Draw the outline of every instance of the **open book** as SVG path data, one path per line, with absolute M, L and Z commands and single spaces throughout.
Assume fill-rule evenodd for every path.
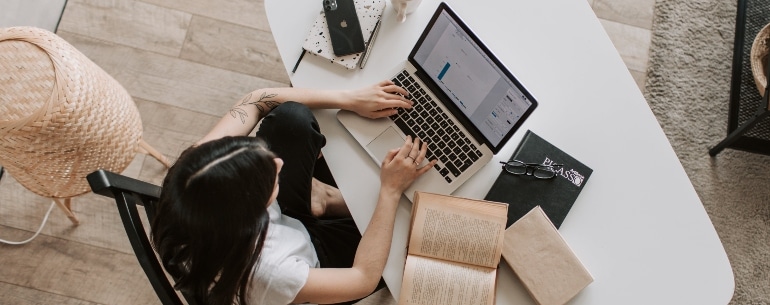
M 497 268 L 500 261 L 506 225 L 508 204 L 421 192 L 415 192 L 408 247 L 401 291 L 398 304 L 430 305 L 437 304 L 453 305 L 494 304 Z

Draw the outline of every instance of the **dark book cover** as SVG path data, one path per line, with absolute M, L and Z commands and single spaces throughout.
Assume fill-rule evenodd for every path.
M 529 175 L 515 175 L 502 170 L 484 200 L 509 203 L 507 227 L 523 216 L 533 208 L 539 205 L 554 225 L 559 228 L 590 176 L 593 170 L 531 131 L 528 130 L 509 160 L 516 160 L 526 163 L 535 163 L 547 165 L 560 164 L 564 166 L 555 168 L 556 176 L 551 179 L 539 179 Z

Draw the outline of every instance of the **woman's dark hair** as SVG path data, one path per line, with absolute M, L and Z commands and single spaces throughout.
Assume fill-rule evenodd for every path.
M 247 290 L 251 273 L 258 259 L 264 242 L 269 220 L 267 209 L 276 181 L 275 155 L 267 149 L 263 142 L 253 137 L 226 137 L 189 148 L 184 151 L 165 177 L 162 188 L 156 216 L 151 226 L 152 243 L 158 253 L 165 268 L 176 280 L 175 288 L 192 297 L 200 304 L 246 304 Z

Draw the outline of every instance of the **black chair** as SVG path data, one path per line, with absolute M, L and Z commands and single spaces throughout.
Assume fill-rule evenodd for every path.
M 760 100 L 758 108 L 752 117 L 750 117 L 743 123 L 728 134 L 728 136 L 715 146 L 708 151 L 711 156 L 715 156 L 725 148 L 735 143 L 746 135 L 746 133 L 750 131 L 761 122 L 770 115 L 770 109 L 768 105 L 768 100 L 770 97 L 770 86 L 766 86 L 764 93 Z M 770 81 L 770 56 L 767 56 L 767 60 L 765 64 L 766 70 L 765 74 Z M 744 148 L 743 150 L 754 152 L 760 152 L 753 149 L 748 149 Z
M 165 305 L 180 305 L 184 304 L 168 279 L 151 245 L 136 205 L 144 206 L 146 215 L 150 222 L 154 219 L 156 206 L 160 193 L 161 188 L 155 185 L 103 170 L 98 170 L 86 176 L 93 192 L 116 200 L 118 210 L 131 245 L 139 262 L 161 302 Z M 190 298 L 184 297 L 188 304 L 195 305 L 194 301 Z
M 708 151 L 712 158 L 726 148 L 734 149 L 763 154 L 770 155 L 770 109 L 768 103 L 768 91 L 766 87 L 764 96 L 760 96 L 753 78 L 750 55 L 753 40 L 764 26 L 770 23 L 770 2 L 763 0 L 738 0 L 733 54 L 732 73 L 728 119 L 727 137 Z M 770 56 L 768 56 L 766 64 L 766 76 L 770 71 Z

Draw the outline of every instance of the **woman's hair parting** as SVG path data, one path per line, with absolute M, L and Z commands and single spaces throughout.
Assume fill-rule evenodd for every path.
M 269 220 L 267 209 L 276 181 L 275 155 L 268 150 L 265 143 L 253 137 L 226 137 L 186 149 L 168 172 L 164 180 L 155 218 L 151 226 L 152 243 L 159 254 L 165 268 L 176 280 L 175 288 L 202 304 L 245 304 L 249 279 L 263 246 Z

